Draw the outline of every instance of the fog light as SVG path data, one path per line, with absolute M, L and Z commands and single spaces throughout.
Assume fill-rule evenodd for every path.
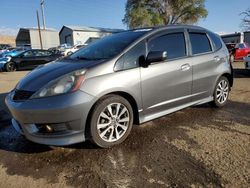
M 51 126 L 47 125 L 45 127 L 47 132 L 51 133 L 52 131 L 53 133 L 53 128 Z

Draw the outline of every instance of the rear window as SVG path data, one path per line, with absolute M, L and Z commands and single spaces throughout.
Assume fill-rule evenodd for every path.
M 222 46 L 221 40 L 219 36 L 218 35 L 213 33 L 209 33 L 209 35 L 214 44 L 215 48 L 215 51 L 221 48 Z
M 212 49 L 208 38 L 206 34 L 204 33 L 189 33 L 191 45 L 192 47 L 192 51 L 193 55 L 200 54 L 212 51 Z

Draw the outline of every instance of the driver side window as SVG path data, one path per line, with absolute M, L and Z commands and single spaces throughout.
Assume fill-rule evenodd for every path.
M 182 32 L 178 32 L 180 33 L 172 33 L 160 36 L 155 38 L 150 41 L 149 41 L 148 45 L 149 51 L 166 51 L 167 53 L 167 58 L 168 60 L 178 58 L 185 57 L 186 55 L 186 47 L 184 33 Z
M 25 52 L 23 56 L 25 57 L 29 57 L 33 56 L 33 52 L 32 51 L 29 51 Z

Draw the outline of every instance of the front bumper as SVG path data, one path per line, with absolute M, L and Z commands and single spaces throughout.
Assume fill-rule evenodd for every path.
M 14 128 L 25 135 L 26 138 L 34 142 L 42 144 L 51 145 L 68 145 L 85 141 L 85 126 L 87 119 L 88 114 L 91 108 L 94 103 L 94 97 L 86 93 L 81 91 L 75 92 L 62 95 L 43 98 L 37 99 L 31 99 L 23 101 L 16 102 L 12 100 L 12 93 L 8 94 L 5 101 L 13 117 L 12 123 Z M 48 126 L 52 127 L 53 131 L 49 132 L 44 131 L 43 127 Z

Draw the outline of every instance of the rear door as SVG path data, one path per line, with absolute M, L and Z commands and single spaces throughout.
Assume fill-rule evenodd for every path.
M 210 37 L 209 34 L 204 31 L 196 30 L 189 30 L 189 38 L 190 42 L 191 56 L 193 71 L 192 97 L 193 102 L 194 101 L 198 101 L 209 97 L 212 96 L 214 88 L 215 83 L 218 76 L 217 68 L 222 60 L 221 53 L 219 53 L 218 49 L 217 50 L 217 52 L 213 53 L 214 46 Z M 220 48 L 223 46 L 218 47 L 216 48 Z
M 35 57 L 36 55 L 36 60 L 34 62 L 34 67 L 39 66 L 39 65 L 47 63 L 51 61 L 52 53 L 52 52 L 45 50 L 37 50 L 36 54 Z
M 158 34 L 150 38 L 147 43 L 148 45 L 148 52 L 153 51 L 167 51 L 167 60 L 162 62 L 153 63 L 146 68 L 141 67 L 141 84 L 143 107 L 143 112 L 146 118 L 145 121 L 149 120 L 158 116 L 166 114 L 167 110 L 171 111 L 188 103 L 191 101 L 192 77 L 192 72 L 191 61 L 187 57 L 188 52 L 187 51 L 186 35 L 185 34 L 184 29 L 179 29 L 175 30 L 169 30 L 163 33 Z

